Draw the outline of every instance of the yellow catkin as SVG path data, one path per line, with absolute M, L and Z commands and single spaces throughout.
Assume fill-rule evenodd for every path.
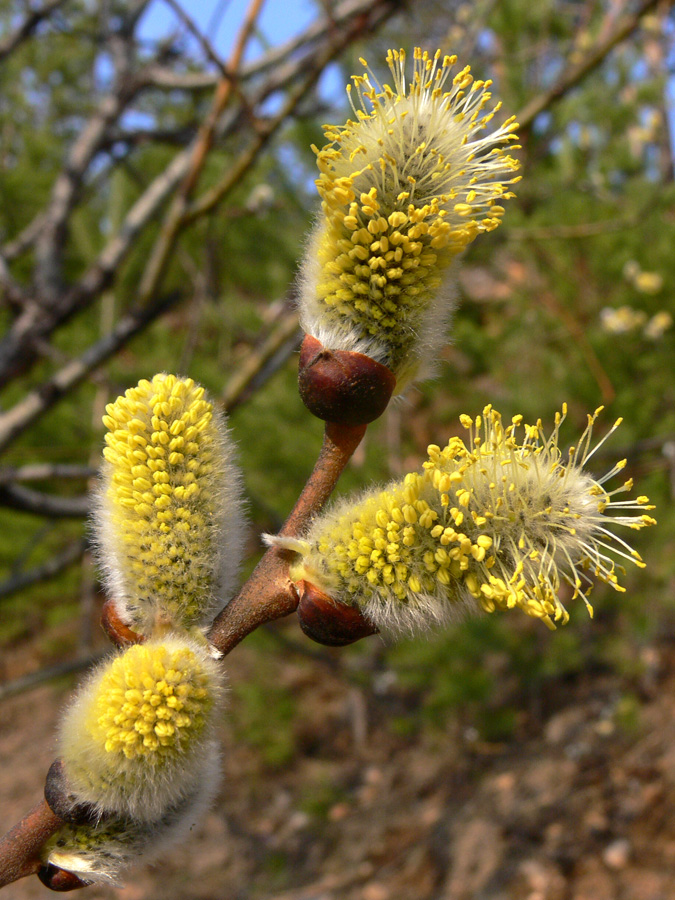
M 602 485 L 623 468 L 624 460 L 597 481 L 582 468 L 589 457 L 592 428 L 598 411 L 590 418 L 577 447 L 564 458 L 558 446 L 559 429 L 565 413 L 558 415 L 551 434 L 544 438 L 542 424 L 524 425 L 518 415 L 505 427 L 500 414 L 489 406 L 476 419 L 464 415 L 460 420 L 469 433 L 466 441 L 453 437 L 444 449 L 431 444 L 423 469 L 355 502 L 347 501 L 315 521 L 305 541 L 293 543 L 298 556 L 290 575 L 313 583 L 340 602 L 360 607 L 382 630 L 416 630 L 445 619 L 466 603 L 487 610 L 518 608 L 550 625 L 567 621 L 568 615 L 557 594 L 563 580 L 587 603 L 591 575 L 619 590 L 620 567 L 615 558 L 643 566 L 640 555 L 609 529 L 621 525 L 635 530 L 653 524 L 647 497 L 621 501 L 616 496 L 632 488 L 631 480 L 610 492 Z
M 140 862 L 149 862 L 186 837 L 207 809 L 219 786 L 219 761 L 217 753 L 213 752 L 207 765 L 199 768 L 199 778 L 179 801 L 171 805 L 159 816 L 151 821 L 143 821 L 127 816 L 106 816 L 101 822 L 78 825 L 64 825 L 43 845 L 40 856 L 43 862 L 76 874 L 88 882 L 118 885 L 128 869 Z
M 132 388 L 107 407 L 103 422 L 107 428 L 102 489 L 96 517 L 102 565 L 108 574 L 108 589 L 121 606 L 124 617 L 134 629 L 148 634 L 162 620 L 181 627 L 206 624 L 222 604 L 230 575 L 234 573 L 240 552 L 241 514 L 239 507 L 239 476 L 232 462 L 232 450 L 225 429 L 203 389 L 190 379 L 161 374 Z
M 205 643 L 170 634 L 162 640 L 132 646 L 99 668 L 85 684 L 64 716 L 61 729 L 60 748 L 70 787 L 79 802 L 90 803 L 102 811 L 137 816 L 142 820 L 157 818 L 191 789 L 204 760 L 211 754 L 208 748 L 213 709 L 221 691 L 217 664 L 209 657 Z
M 316 183 L 322 202 L 322 212 L 306 264 L 302 307 L 304 328 L 329 346 L 365 352 L 389 366 L 403 384 L 411 377 L 445 321 L 450 304 L 440 290 L 447 267 L 478 234 L 497 228 L 504 212 L 501 201 L 512 196 L 509 188 L 517 179 L 518 162 L 505 151 L 516 138 L 513 117 L 490 133 L 485 133 L 500 104 L 491 105 L 490 82 L 474 81 L 468 67 L 457 71 L 456 58 L 415 49 L 412 76 L 408 82 L 404 51 L 389 50 L 387 60 L 395 86 L 380 85 L 363 60 L 367 72 L 354 78 L 350 98 L 355 117 L 342 126 L 324 126 L 328 145 L 316 151 L 320 176 Z

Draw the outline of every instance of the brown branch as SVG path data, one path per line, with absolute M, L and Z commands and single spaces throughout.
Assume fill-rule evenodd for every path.
M 62 820 L 52 812 L 46 801 L 42 800 L 13 828 L 0 841 L 0 888 L 28 875 L 37 873 L 42 866 L 39 855 L 42 846 L 63 824 Z
M 43 6 L 31 12 L 20 24 L 16 29 L 4 37 L 0 44 L 0 62 L 18 47 L 22 43 L 31 36 L 39 24 L 53 13 L 59 6 L 63 5 L 64 0 L 47 0 Z
M 215 620 L 208 636 L 216 648 L 224 654 L 228 653 L 248 634 L 261 624 L 291 614 L 298 606 L 298 596 L 287 575 L 288 553 L 271 547 L 265 554 L 242 590 L 225 608 Z M 340 475 L 366 431 L 366 425 L 354 428 L 327 424 L 322 447 L 316 465 L 295 506 L 279 534 L 290 536 L 299 535 L 326 503 Z
M 643 0 L 634 12 L 627 15 L 597 43 L 579 63 L 570 65 L 552 87 L 530 100 L 516 116 L 521 134 L 528 130 L 537 116 L 563 97 L 573 88 L 582 81 L 584 77 L 598 67 L 615 47 L 636 30 L 644 16 L 657 7 L 668 9 L 675 0 L 647 0 Z
M 13 407 L 0 415 L 0 451 L 4 450 L 13 440 L 91 374 L 91 372 L 112 356 L 150 323 L 159 317 L 179 300 L 180 295 L 175 292 L 147 307 L 131 311 L 119 320 L 111 332 L 91 346 L 82 356 L 68 363 L 41 385 L 29 393 Z
M 293 310 L 285 313 L 274 329 L 259 346 L 253 348 L 246 358 L 237 365 L 237 369 L 228 381 L 221 400 L 224 409 L 230 413 L 249 397 L 254 381 L 258 388 L 262 382 L 257 380 L 263 371 L 268 378 L 277 367 L 273 370 L 268 365 L 272 359 L 276 359 L 282 349 L 287 346 L 288 352 L 283 356 L 284 361 L 300 343 L 300 332 L 297 312 Z

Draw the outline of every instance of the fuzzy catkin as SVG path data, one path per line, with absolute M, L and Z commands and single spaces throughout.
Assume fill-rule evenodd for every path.
M 159 374 L 150 381 L 143 380 L 107 407 L 104 421 L 107 431 L 101 483 L 94 519 L 99 559 L 106 576 L 107 588 L 124 621 L 135 631 L 148 636 L 167 626 L 180 628 L 206 627 L 231 595 L 241 556 L 243 521 L 239 472 L 234 462 L 233 446 L 223 421 L 201 387 L 188 378 Z
M 415 49 L 412 76 L 407 82 L 405 51 L 390 50 L 387 59 L 395 86 L 380 85 L 365 61 L 366 73 L 353 77 L 356 103 L 351 100 L 355 118 L 340 126 L 324 126 L 328 144 L 316 152 L 320 176 L 316 183 L 323 204 L 301 273 L 301 324 L 327 348 L 360 352 L 389 367 L 396 374 L 399 391 L 416 375 L 421 365 L 435 360 L 454 303 L 447 276 L 452 262 L 478 234 L 496 229 L 505 210 L 500 202 L 513 196 L 508 187 L 517 181 L 518 162 L 505 151 L 516 139 L 513 116 L 490 133 L 484 133 L 501 104 L 490 107 L 490 81 L 473 80 L 469 66 L 456 70 L 456 58 Z
M 161 816 L 151 821 L 141 821 L 126 816 L 109 817 L 97 824 L 73 826 L 65 824 L 44 846 L 41 853 L 42 861 L 75 874 L 87 882 L 119 885 L 126 872 L 135 865 L 152 861 L 180 842 L 204 815 L 217 791 L 220 780 L 220 760 L 213 745 L 207 759 L 201 767 L 199 778 L 179 801 L 169 806 Z
M 565 459 L 558 446 L 559 427 L 565 415 L 557 415 L 554 430 L 546 438 L 540 421 L 529 427 L 517 415 L 506 428 L 499 413 L 488 405 L 480 417 L 461 417 L 469 439 L 452 438 L 444 449 L 432 444 L 422 472 L 413 473 L 379 491 L 370 491 L 356 501 L 344 501 L 315 520 L 305 539 L 270 538 L 272 543 L 298 552 L 290 571 L 293 580 L 310 582 L 336 601 L 357 607 L 384 632 L 414 632 L 448 620 L 468 607 L 485 611 L 518 608 L 550 625 L 567 622 L 568 614 L 558 595 L 562 581 L 569 583 L 593 613 L 587 598 L 591 585 L 589 573 L 620 591 L 618 558 L 643 567 L 641 556 L 611 529 L 622 526 L 637 530 L 654 523 L 647 496 L 621 502 L 616 496 L 633 488 L 630 480 L 610 492 L 603 484 L 625 466 L 625 459 L 597 480 L 582 468 L 594 451 L 590 450 L 592 427 L 599 410 L 590 419 L 577 447 Z
M 217 662 L 212 659 L 206 641 L 168 633 L 163 639 L 132 646 L 103 663 L 80 688 L 61 721 L 59 747 L 70 790 L 76 802 L 90 805 L 102 815 L 111 813 L 144 822 L 156 820 L 191 793 L 211 765 L 217 750 L 213 740 L 214 715 L 223 692 L 222 676 Z

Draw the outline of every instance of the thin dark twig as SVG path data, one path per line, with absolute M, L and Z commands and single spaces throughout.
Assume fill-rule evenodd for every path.
M 204 33 L 199 29 L 194 21 L 179 4 L 174 0 L 162 0 L 173 12 L 179 20 L 198 42 L 202 48 L 207 58 L 216 65 L 222 77 L 227 78 L 232 78 L 232 74 L 228 69 L 225 63 L 216 52 L 211 43 Z
M 0 701 L 36 688 L 50 681 L 85 670 L 105 656 L 105 651 L 87 655 L 77 659 L 63 661 L 40 669 L 0 685 Z
M 0 486 L 19 482 L 40 481 L 49 481 L 61 479 L 81 479 L 86 480 L 96 475 L 97 469 L 91 466 L 75 464 L 47 463 L 32 463 L 17 467 L 8 466 L 0 468 Z
M 82 538 L 71 543 L 62 551 L 44 563 L 29 570 L 17 573 L 0 584 L 0 600 L 10 596 L 23 589 L 48 580 L 59 574 L 77 562 L 81 560 L 88 547 L 86 539 Z
M 47 310 L 35 304 L 28 304 L 0 343 L 0 387 L 6 384 L 17 374 L 30 368 L 35 360 L 37 343 L 90 304 L 94 298 L 113 283 L 120 266 L 141 232 L 153 218 L 163 203 L 175 192 L 190 170 L 194 149 L 192 145 L 176 155 L 164 171 L 159 174 L 130 209 L 117 233 L 110 239 L 88 271 Z M 274 92 L 296 84 L 299 79 L 304 79 L 304 91 L 309 90 L 318 74 L 316 67 L 317 60 L 326 57 L 326 48 L 344 46 L 344 35 L 348 32 L 353 36 L 376 27 L 398 7 L 396 0 L 361 0 L 344 4 L 346 17 L 337 33 L 326 27 L 319 30 L 324 42 L 311 50 L 308 55 L 273 67 L 248 104 L 248 108 L 255 108 Z M 270 124 L 266 123 L 264 135 L 255 135 L 252 148 L 235 165 L 237 179 L 253 163 L 257 155 L 281 121 L 276 119 Z M 13 243 L 12 248 L 17 254 L 28 248 L 40 233 L 40 229 L 30 224 Z M 218 138 L 228 135 L 237 127 L 241 110 L 233 109 L 232 113 L 218 123 Z M 233 184 L 221 183 L 217 195 L 208 196 L 208 210 L 221 201 Z M 189 224 L 201 213 L 193 206 L 179 225 L 176 233 Z M 151 288 L 157 284 L 155 275 L 146 268 L 145 286 Z M 290 113 L 303 97 L 302 90 L 296 93 L 288 107 Z M 163 265 L 159 256 L 150 267 L 161 272 Z M 146 83 L 151 69 L 150 64 L 144 72 Z M 315 77 L 306 80 L 307 70 L 315 73 Z M 331 59 L 338 50 L 333 50 L 326 58 Z M 7 256 L 10 243 L 4 249 Z M 306 33 L 314 33 L 311 26 Z
M 47 18 L 60 6 L 66 1 L 64 0 L 48 0 L 42 6 L 30 12 L 22 22 L 11 32 L 4 37 L 0 43 L 0 62 L 10 54 L 21 44 L 32 35 L 39 24 Z
M 627 15 L 596 44 L 580 62 L 569 66 L 553 86 L 531 99 L 516 117 L 519 124 L 519 133 L 523 133 L 530 128 L 534 120 L 538 115 L 564 96 L 586 76 L 603 62 L 610 52 L 636 29 L 645 15 L 657 7 L 668 10 L 673 4 L 674 0 L 643 0 L 634 12 Z
M 260 387 L 285 361 L 299 345 L 301 332 L 299 327 L 297 311 L 286 311 L 282 319 L 276 324 L 274 329 L 258 346 L 254 347 L 245 359 L 238 365 L 236 370 L 229 379 L 222 397 L 222 403 L 225 410 L 230 413 L 249 397 L 254 383 L 256 388 Z M 273 359 L 275 365 L 269 365 Z M 265 378 L 259 377 L 264 373 Z
M 0 451 L 6 448 L 12 441 L 79 384 L 89 376 L 91 372 L 116 353 L 135 336 L 177 303 L 181 295 L 176 291 L 146 307 L 130 311 L 118 322 L 109 334 L 92 345 L 81 357 L 68 363 L 38 388 L 29 393 L 11 409 L 0 415 Z
M 90 506 L 89 498 L 85 495 L 70 497 L 60 497 L 50 493 L 31 489 L 18 485 L 5 485 L 0 488 L 0 506 L 51 518 L 83 518 L 88 514 Z

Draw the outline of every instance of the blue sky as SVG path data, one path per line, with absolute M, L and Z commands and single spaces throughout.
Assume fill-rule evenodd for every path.
M 222 59 L 227 60 L 250 0 L 176 0 L 200 29 L 207 35 L 211 44 Z M 277 45 L 297 35 L 318 16 L 319 4 L 310 0 L 265 0 L 257 21 L 265 39 L 270 45 Z M 178 26 L 178 20 L 169 5 L 162 0 L 152 0 L 141 21 L 140 36 L 153 40 L 170 32 Z M 321 77 L 318 88 L 319 94 L 331 103 L 346 103 L 344 78 L 336 65 L 329 65 Z M 249 43 L 245 59 L 253 59 L 261 53 L 263 48 L 259 41 L 252 39 Z
M 209 29 L 208 38 L 221 56 L 226 58 L 250 0 L 179 0 L 180 4 L 202 30 Z M 316 16 L 316 6 L 309 0 L 266 0 L 258 21 L 266 38 L 273 44 L 281 43 L 299 32 Z M 153 38 L 175 27 L 176 19 L 171 9 L 161 0 L 153 0 L 142 20 L 142 32 Z M 219 16 L 217 28 L 213 30 L 209 28 L 215 15 Z M 254 44 L 249 56 L 257 54 L 260 48 Z

